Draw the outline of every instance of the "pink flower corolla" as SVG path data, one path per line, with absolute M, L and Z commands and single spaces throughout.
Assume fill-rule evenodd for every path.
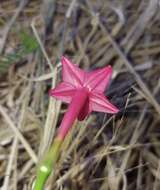
M 67 58 L 63 57 L 61 58 L 62 68 L 62 82 L 55 87 L 55 88 L 50 90 L 50 95 L 66 103 L 70 104 L 66 113 L 65 114 L 61 124 L 59 128 L 57 136 L 62 139 L 65 137 L 68 131 L 72 125 L 75 119 L 78 118 L 78 120 L 83 120 L 87 115 L 93 111 L 103 112 L 107 113 L 116 114 L 119 110 L 115 106 L 111 104 L 107 98 L 103 94 L 106 87 L 107 87 L 111 77 L 112 71 L 111 66 L 107 66 L 103 68 L 88 72 L 81 69 L 74 64 L 72 64 Z

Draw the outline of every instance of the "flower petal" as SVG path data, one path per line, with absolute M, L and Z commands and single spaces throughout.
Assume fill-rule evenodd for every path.
M 111 66 L 107 66 L 107 67 L 93 71 L 90 72 L 86 74 L 85 85 L 86 86 L 92 91 L 95 90 L 100 92 L 104 92 L 104 91 L 108 84 L 111 77 L 112 71 L 112 70 Z
M 67 103 L 70 103 L 72 99 L 72 98 L 74 95 L 76 90 L 73 86 L 68 83 L 64 82 L 61 82 L 61 83 L 57 85 L 53 90 L 52 88 L 49 92 L 49 95 L 54 97 L 58 99 Z
M 71 84 L 76 87 L 82 87 L 83 85 L 84 78 L 85 74 L 85 72 L 83 71 L 74 64 L 69 61 L 68 59 L 63 56 L 61 59 L 62 67 L 62 77 L 63 81 Z
M 94 110 L 92 111 L 97 111 L 109 113 L 117 113 L 119 111 L 115 106 L 111 104 L 103 94 L 93 93 L 91 93 L 90 96 L 90 109 Z

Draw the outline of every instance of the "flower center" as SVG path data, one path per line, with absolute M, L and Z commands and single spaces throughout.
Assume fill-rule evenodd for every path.
M 91 89 L 88 85 L 84 84 L 83 87 L 83 88 L 89 92 L 91 91 Z

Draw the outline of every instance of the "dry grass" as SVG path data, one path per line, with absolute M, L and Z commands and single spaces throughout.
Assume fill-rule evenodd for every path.
M 0 7 L 0 124 L 0 186 L 2 190 L 11 190 L 30 189 L 35 176 L 36 164 L 51 143 L 58 125 L 65 110 L 66 106 L 55 100 L 48 97 L 48 90 L 56 85 L 60 78 L 59 57 L 64 54 L 85 69 L 92 69 L 110 64 L 113 68 L 113 75 L 110 87 L 106 90 L 106 94 L 112 102 L 120 108 L 120 113 L 115 116 L 106 115 L 102 113 L 93 113 L 83 123 L 76 123 L 70 135 L 66 138 L 62 153 L 53 176 L 49 178 L 46 189 L 83 190 L 160 190 L 160 104 L 160 57 L 159 0 L 147 0 L 137 1 L 125 0 L 115 1 L 103 0 L 99 1 L 93 0 L 45 0 L 41 1 L 37 0 L 1 0 Z M 33 43 L 27 44 L 32 51 L 18 55 L 24 45 L 19 36 L 23 30 L 32 38 L 35 38 L 38 45 L 37 49 L 32 48 Z M 7 55 L 14 55 L 10 60 Z

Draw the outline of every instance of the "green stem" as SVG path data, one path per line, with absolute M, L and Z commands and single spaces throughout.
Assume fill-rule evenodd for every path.
M 43 188 L 45 184 L 46 180 L 51 173 L 52 171 L 52 169 L 57 160 L 59 156 L 61 144 L 62 144 L 62 140 L 61 140 L 57 138 L 56 137 L 51 147 L 44 157 L 45 158 L 41 161 L 37 170 L 36 180 L 35 180 L 33 185 L 32 190 L 43 190 Z

